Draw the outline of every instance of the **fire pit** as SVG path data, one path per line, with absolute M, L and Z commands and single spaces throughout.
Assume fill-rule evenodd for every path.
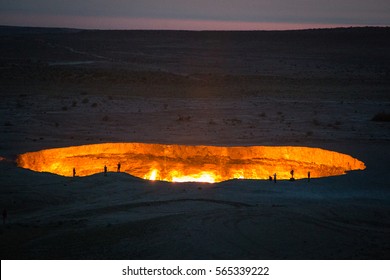
M 293 174 L 294 179 L 307 178 L 310 171 L 310 177 L 315 178 L 340 175 L 352 170 L 362 170 L 366 168 L 364 163 L 348 155 L 332 151 L 316 148 L 289 146 L 258 146 L 234 147 L 172 145 L 136 143 L 106 143 L 49 149 L 22 154 L 17 157 L 17 166 L 40 172 L 48 172 L 64 176 L 86 176 L 103 172 L 105 165 L 108 172 L 125 172 L 138 177 L 151 180 L 162 180 L 172 182 L 196 181 L 213 183 L 233 179 L 270 179 L 275 173 L 278 179 L 290 179 Z

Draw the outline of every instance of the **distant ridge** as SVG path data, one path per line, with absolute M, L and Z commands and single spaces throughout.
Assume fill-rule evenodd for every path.
M 42 34 L 69 33 L 73 33 L 77 32 L 82 31 L 82 29 L 64 28 L 41 27 L 32 27 L 6 26 L 0 25 L 0 35 L 4 36 L 5 35 L 13 35 L 34 34 Z
M 57 34 L 66 33 L 89 32 L 145 32 L 149 33 L 154 32 L 195 32 L 193 33 L 201 32 L 224 33 L 228 32 L 234 33 L 257 32 L 262 32 L 271 33 L 275 32 L 280 33 L 286 32 L 287 33 L 307 32 L 324 31 L 333 31 L 337 32 L 348 31 L 377 30 L 386 31 L 390 30 L 390 27 L 372 26 L 348 27 L 320 28 L 289 30 L 202 30 L 198 31 L 192 30 L 167 30 L 133 29 L 78 29 L 74 28 L 42 27 L 13 26 L 0 25 L 0 35 L 9 35 L 40 34 Z

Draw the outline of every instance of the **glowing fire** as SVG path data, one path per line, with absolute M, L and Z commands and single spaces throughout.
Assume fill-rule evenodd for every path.
M 215 181 L 216 175 L 210 172 L 201 172 L 197 174 L 187 175 L 182 176 L 180 175 L 173 175 L 172 177 L 172 181 L 175 182 L 201 182 L 214 183 Z M 175 173 L 180 173 L 178 172 L 172 172 Z
M 73 169 L 76 176 L 86 176 L 103 172 L 106 165 L 109 172 L 125 172 L 138 177 L 151 180 L 161 180 L 173 182 L 184 182 L 188 181 L 213 183 L 231 179 L 267 179 L 277 173 L 277 179 L 290 179 L 292 170 L 294 170 L 294 179 L 307 178 L 310 171 L 310 178 L 315 178 L 345 174 L 346 171 L 366 169 L 364 163 L 348 155 L 317 148 L 287 146 L 279 147 L 255 146 L 241 147 L 192 146 L 132 143 L 108 143 L 104 144 L 85 145 L 45 150 L 27 153 L 18 156 L 17 161 L 18 166 L 40 172 L 49 172 L 65 176 L 73 176 Z
M 147 174 L 144 176 L 144 179 L 152 180 L 153 181 L 157 179 L 158 170 L 154 169 L 152 170 Z

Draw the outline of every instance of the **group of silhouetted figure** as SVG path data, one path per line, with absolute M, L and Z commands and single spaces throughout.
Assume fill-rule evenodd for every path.
M 277 175 L 278 174 L 274 173 L 272 178 L 272 176 L 269 176 L 269 181 L 274 181 L 275 184 L 277 180 Z M 294 170 L 291 170 L 290 173 L 291 174 L 291 178 L 288 180 L 292 181 L 295 181 L 294 174 Z M 309 170 L 307 174 L 308 182 L 310 182 L 311 175 Z
M 107 176 L 107 172 L 108 170 L 106 165 L 104 165 L 104 170 L 103 168 L 104 172 L 104 176 Z M 120 172 L 121 165 L 119 162 L 117 165 L 117 172 Z M 73 168 L 73 177 L 76 177 L 76 168 Z
M 269 175 L 269 181 L 274 181 L 275 184 L 277 181 L 277 174 L 275 173 L 274 172 L 273 177 Z M 291 170 L 290 172 L 291 176 L 290 181 L 295 181 L 294 174 L 294 170 Z M 104 165 L 104 176 L 107 176 L 107 170 L 108 170 L 106 165 Z M 307 174 L 308 182 L 310 182 L 311 176 L 310 172 L 309 170 Z M 117 172 L 120 172 L 121 165 L 119 162 L 117 165 Z M 73 168 L 73 177 L 76 177 L 76 170 L 77 169 Z M 3 213 L 3 221 L 4 219 L 4 211 Z

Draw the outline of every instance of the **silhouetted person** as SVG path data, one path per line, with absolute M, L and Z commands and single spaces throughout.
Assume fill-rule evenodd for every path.
M 269 181 L 273 181 L 272 176 L 269 176 Z
M 2 216 L 3 218 L 3 225 L 5 225 L 7 217 L 7 211 L 5 207 L 3 210 Z
M 76 170 L 77 169 L 73 168 L 73 177 L 77 176 L 76 175 Z
M 294 170 L 291 170 L 290 172 L 291 176 L 290 181 L 295 181 L 294 174 Z
M 276 173 L 274 173 L 273 177 L 274 175 L 274 183 L 276 183 Z
M 308 173 L 308 182 L 310 182 L 310 175 L 311 175 L 309 170 Z
M 117 172 L 120 172 L 121 164 L 119 162 L 117 165 Z
M 107 166 L 105 164 L 104 169 L 104 176 L 107 176 Z

